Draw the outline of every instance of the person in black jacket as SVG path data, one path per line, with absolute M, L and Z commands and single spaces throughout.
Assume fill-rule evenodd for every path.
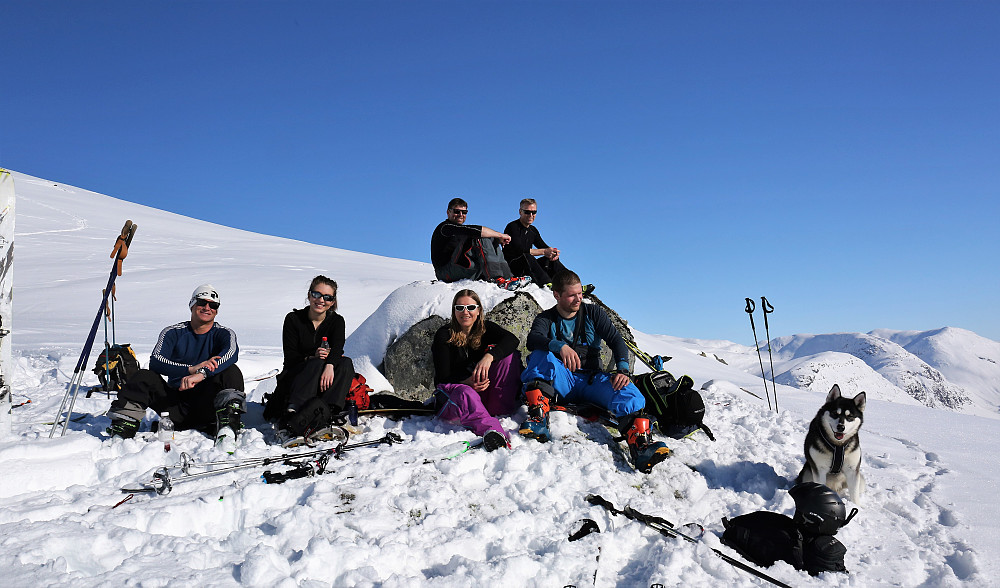
M 458 422 L 484 438 L 485 447 L 490 450 L 509 446 L 508 437 L 496 416 L 510 414 L 517 408 L 522 365 L 517 347 L 519 342 L 516 336 L 494 323 L 483 319 L 484 309 L 476 291 L 464 289 L 456 293 L 452 303 L 451 321 L 436 332 L 432 346 L 435 392 L 439 418 L 447 421 Z
M 337 312 L 337 282 L 320 274 L 313 279 L 307 292 L 308 307 L 290 311 L 285 317 L 282 334 L 284 360 L 282 372 L 277 376 L 277 387 L 268 402 L 264 417 L 278 420 L 278 429 L 285 429 L 299 411 L 320 401 L 331 415 L 344 411 L 347 394 L 355 373 L 351 358 L 344 356 L 345 321 Z
M 519 218 L 507 224 L 503 232 L 510 236 L 510 242 L 503 246 L 503 254 L 514 275 L 529 275 L 536 284 L 543 285 L 551 283 L 553 274 L 566 269 L 559 259 L 560 250 L 547 244 L 541 237 L 538 230 L 533 224 L 536 219 L 538 208 L 535 199 L 527 198 L 521 200 L 519 206 Z
M 510 242 L 510 236 L 484 226 L 465 224 L 468 213 L 468 204 L 462 198 L 454 198 L 448 203 L 447 218 L 436 226 L 431 238 L 431 259 L 437 279 L 449 283 L 464 279 L 479 279 L 482 275 L 481 261 L 473 257 L 471 250 L 476 240 L 482 238 L 497 238 L 503 246 Z

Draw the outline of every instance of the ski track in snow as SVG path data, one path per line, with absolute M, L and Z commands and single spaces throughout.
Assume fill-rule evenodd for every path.
M 424 463 L 425 457 L 472 434 L 425 416 L 397 421 L 367 418 L 353 441 L 376 439 L 393 430 L 406 438 L 400 445 L 359 448 L 330 463 L 327 474 L 274 486 L 261 483 L 264 466 L 181 483 L 168 495 L 137 494 L 125 503 L 119 488 L 136 484 L 171 459 L 148 432 L 126 441 L 103 438 L 108 399 L 98 393 L 77 402 L 77 413 L 85 415 L 64 438 L 48 439 L 49 424 L 67 388 L 111 262 L 106 257 L 124 217 L 141 225 L 121 282 L 119 341 L 132 340 L 143 366 L 159 328 L 183 319 L 197 261 L 202 245 L 213 252 L 208 272 L 224 294 L 220 321 L 240 333 L 240 368 L 250 377 L 281 366 L 280 320 L 292 306 L 302 307 L 302 289 L 312 275 L 329 271 L 339 281 L 352 351 L 370 382 L 386 345 L 412 323 L 431 314 L 445 314 L 457 284 L 428 284 L 429 266 L 253 235 L 18 175 L 18 291 L 13 382 L 15 410 L 15 437 L 0 441 L 0 500 L 0 565 L 6 586 L 427 586 L 761 586 L 765 583 L 715 557 L 712 547 L 737 555 L 718 542 L 722 519 L 764 509 L 791 515 L 794 503 L 786 492 L 802 465 L 804 433 L 827 392 L 782 385 L 780 375 L 795 364 L 777 362 L 779 414 L 742 388 L 764 397 L 755 349 L 728 342 L 687 340 L 635 332 L 641 349 L 674 357 L 667 369 L 705 384 L 706 420 L 719 440 L 713 443 L 703 435 L 668 443 L 675 454 L 646 476 L 633 471 L 605 428 L 560 412 L 552 416 L 553 441 L 543 444 L 513 436 L 511 451 L 474 450 L 453 460 Z M 1000 421 L 894 402 L 870 393 L 862 441 L 866 494 L 857 517 L 837 535 L 847 548 L 848 575 L 826 573 L 814 579 L 780 562 L 765 572 L 792 586 L 994 586 L 1000 574 L 994 460 L 977 454 L 971 441 L 1000 437 Z M 668 538 L 644 526 L 585 503 L 588 492 L 678 523 L 697 522 L 709 531 L 698 545 Z M 261 417 L 261 396 L 275 381 L 248 382 L 250 404 L 236 458 L 296 453 L 269 445 L 274 433 Z M 204 435 L 179 431 L 174 447 L 200 462 L 225 459 Z M 602 531 L 570 544 L 566 539 L 584 517 L 595 520 Z M 511 294 L 480 285 L 476 287 L 487 309 Z M 68 297 L 52 288 L 51 275 L 64 276 L 60 287 L 91 294 Z M 544 307 L 552 304 L 551 295 L 533 286 L 528 289 Z M 43 236 L 58 232 L 59 260 L 45 253 L 56 247 Z M 513 432 L 525 413 L 501 420 Z M 96 384 L 96 375 L 86 373 L 84 386 Z M 852 371 L 846 375 L 870 378 L 869 371 Z M 976 381 L 990 381 L 988 365 Z

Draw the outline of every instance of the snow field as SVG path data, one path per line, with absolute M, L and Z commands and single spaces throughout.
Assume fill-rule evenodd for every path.
M 187 317 L 186 301 L 194 285 L 211 280 L 224 299 L 219 319 L 240 337 L 240 367 L 248 378 L 281 366 L 280 323 L 290 308 L 302 306 L 307 280 L 321 272 L 340 283 L 339 302 L 350 333 L 349 352 L 371 382 L 387 342 L 430 313 L 445 315 L 456 285 L 431 284 L 428 264 L 369 256 L 228 229 L 18 174 L 18 216 L 13 390 L 15 405 L 15 436 L 0 441 L 0 499 L 0 568 L 5 586 L 428 586 L 649 586 L 761 586 L 761 582 L 714 556 L 709 547 L 720 547 L 721 519 L 760 510 L 791 514 L 794 505 L 786 492 L 802 465 L 804 433 L 833 381 L 850 397 L 865 389 L 869 397 L 861 439 L 866 492 L 857 517 L 837 535 L 847 548 L 848 575 L 826 574 L 813 579 L 781 563 L 765 572 L 793 586 L 993 586 L 1000 575 L 1000 518 L 994 492 L 1000 471 L 988 448 L 1000 435 L 1000 419 L 919 405 L 891 388 L 863 389 L 884 376 L 861 358 L 832 348 L 865 336 L 832 337 L 807 358 L 775 351 L 779 412 L 768 411 L 755 349 L 733 343 L 634 333 L 642 350 L 675 357 L 667 366 L 675 375 L 689 373 L 703 390 L 715 444 L 702 435 L 667 443 L 675 454 L 646 476 L 630 470 L 605 428 L 565 414 L 553 414 L 554 441 L 543 444 L 513 436 L 511 451 L 474 450 L 453 460 L 423 462 L 443 448 L 473 435 L 425 416 L 403 420 L 365 419 L 353 441 L 376 439 L 393 430 L 405 438 L 403 444 L 351 450 L 321 476 L 269 486 L 260 481 L 261 467 L 176 484 L 170 495 L 137 494 L 125 503 L 120 488 L 144 479 L 171 458 L 148 433 L 127 441 L 102 438 L 108 399 L 98 394 L 76 403 L 81 418 L 64 438 L 47 439 L 51 421 L 68 384 L 110 267 L 107 253 L 126 216 L 140 225 L 119 286 L 117 342 L 132 342 L 143 365 L 160 329 Z M 977 386 L 969 396 L 986 416 L 996 403 L 993 347 L 971 333 L 945 329 L 939 333 L 878 332 L 893 355 L 913 354 L 961 386 Z M 588 492 L 678 523 L 698 522 L 709 531 L 699 545 L 666 538 L 648 528 L 585 503 Z M 273 446 L 259 401 L 275 380 L 247 383 L 250 404 L 236 458 L 293 453 Z M 227 459 L 199 432 L 178 432 L 175 447 L 200 462 Z M 594 519 L 602 530 L 572 544 L 566 539 L 584 517 Z M 488 309 L 510 294 L 484 285 L 476 288 Z M 809 385 L 779 377 L 793 368 L 816 377 Z M 967 343 L 968 353 L 939 348 L 947 340 Z M 551 304 L 551 294 L 530 286 L 543 307 Z M 501 421 L 514 432 L 524 413 Z

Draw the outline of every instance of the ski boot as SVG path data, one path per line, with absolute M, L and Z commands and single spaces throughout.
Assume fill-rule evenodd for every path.
M 124 415 L 115 413 L 111 415 L 111 425 L 106 429 L 106 433 L 112 437 L 117 437 L 123 439 L 129 439 L 134 438 L 140 425 L 140 421 Z
M 662 442 L 652 440 L 649 417 L 637 416 L 632 421 L 630 425 L 624 433 L 633 463 L 636 469 L 643 473 L 650 473 L 653 467 L 670 456 L 670 449 Z
M 495 283 L 502 289 L 510 291 L 514 291 L 526 286 L 532 282 L 532 278 L 529 276 L 519 276 L 521 277 L 503 278 L 498 278 Z
M 229 454 L 233 454 L 236 449 L 236 434 L 241 428 L 241 403 L 238 401 L 233 401 L 228 404 L 216 410 L 216 438 L 215 447 Z
M 501 448 L 509 449 L 509 444 L 504 435 L 494 430 L 489 430 L 483 436 L 483 446 L 486 450 L 491 452 Z
M 550 439 L 549 424 L 549 399 L 536 387 L 529 386 L 528 390 L 525 391 L 526 402 L 528 409 L 528 417 L 523 423 L 519 432 L 523 436 L 534 439 L 540 442 L 546 442 Z

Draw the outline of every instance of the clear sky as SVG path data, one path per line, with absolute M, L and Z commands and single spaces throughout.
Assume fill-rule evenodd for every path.
M 606 302 L 643 332 L 753 343 L 743 298 L 766 296 L 772 302 L 771 335 L 959 326 L 1000 341 L 1000 203 L 1000 2 L 729 2 L 534 1 L 281 2 L 0 2 L 0 166 L 233 227 L 393 257 L 429 261 L 429 235 L 454 195 L 470 202 L 469 222 L 500 230 L 516 216 L 520 197 L 537 198 L 541 234 Z M 760 309 L 754 317 L 763 339 Z

